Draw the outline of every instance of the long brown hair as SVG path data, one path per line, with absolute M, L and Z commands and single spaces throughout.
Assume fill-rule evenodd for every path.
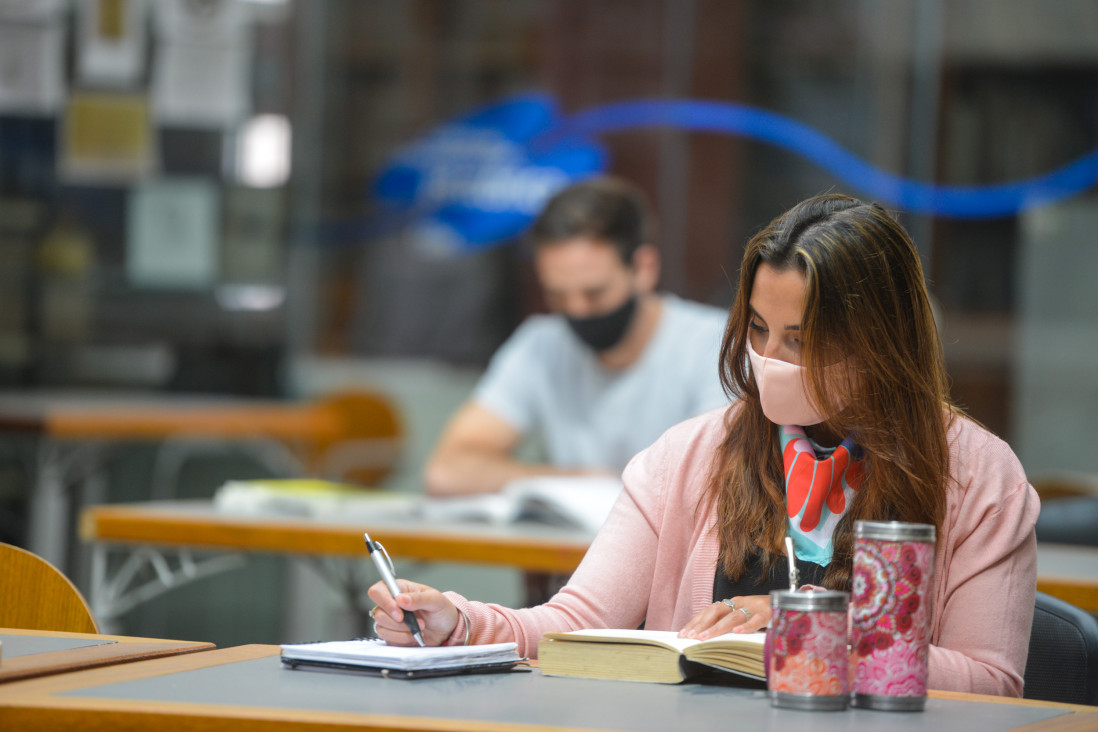
M 917 251 L 903 227 L 880 206 L 833 194 L 807 199 L 773 221 L 747 243 L 736 294 L 721 349 L 721 380 L 727 392 L 740 398 L 738 408 L 730 410 L 724 439 L 713 466 L 709 490 L 717 505 L 721 568 L 731 579 L 743 575 L 753 554 L 761 548 L 767 572 L 773 559 L 784 554 L 782 542 L 787 530 L 786 499 L 778 427 L 765 418 L 746 354 L 752 290 L 757 269 L 763 262 L 780 271 L 796 269 L 806 276 L 805 308 L 801 325 L 802 347 L 811 396 L 827 419 L 826 426 L 837 435 L 852 435 L 865 454 L 864 481 L 834 531 L 832 559 L 823 582 L 833 589 L 849 589 L 853 554 L 853 523 L 860 519 L 931 523 L 940 531 L 945 512 L 949 456 L 946 433 L 951 412 L 943 353 Z M 845 357 L 841 378 L 822 367 Z

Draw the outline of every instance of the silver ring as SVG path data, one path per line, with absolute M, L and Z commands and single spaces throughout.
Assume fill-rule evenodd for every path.
M 751 611 L 744 607 L 740 607 L 736 609 L 743 613 L 745 617 L 745 621 L 749 619 L 751 616 Z
M 725 599 L 720 602 L 732 609 L 733 611 L 737 609 L 736 604 L 734 600 L 730 598 Z
M 370 617 L 371 628 L 373 635 L 379 637 L 378 628 L 378 621 L 376 616 L 376 612 L 379 608 L 379 606 L 376 606 L 368 613 Z

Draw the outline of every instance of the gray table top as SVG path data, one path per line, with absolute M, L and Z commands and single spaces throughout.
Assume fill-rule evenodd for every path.
M 97 699 L 177 702 L 378 715 L 614 730 L 704 729 L 722 727 L 750 730 L 836 730 L 869 729 L 923 730 L 964 729 L 968 732 L 999 732 L 1068 713 L 1060 709 L 930 698 L 924 713 L 890 713 L 854 709 L 843 712 L 809 713 L 770 707 L 765 691 L 706 684 L 664 685 L 547 677 L 540 672 L 463 676 L 407 681 L 316 671 L 282 669 L 277 655 L 65 692 L 62 696 Z
M 1037 542 L 1037 557 L 1038 577 L 1057 577 L 1085 581 L 1098 582 L 1098 546 L 1090 546 Z
M 68 650 L 84 647 L 118 643 L 109 639 L 90 639 L 59 637 L 53 637 L 0 633 L 0 641 L 2 641 L 2 655 L 0 655 L 0 664 L 2 659 L 49 652 Z

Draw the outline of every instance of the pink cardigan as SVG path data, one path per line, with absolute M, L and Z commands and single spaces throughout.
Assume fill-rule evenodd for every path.
M 718 550 L 714 516 L 703 501 L 710 460 L 723 434 L 724 407 L 678 424 L 630 462 L 623 474 L 625 490 L 567 586 L 543 606 L 518 610 L 469 601 L 455 593 L 446 593 L 467 614 L 474 643 L 517 641 L 520 653 L 536 657 L 538 642 L 544 632 L 589 628 L 633 628 L 645 622 L 647 629 L 676 630 L 711 602 Z M 969 420 L 958 417 L 950 429 L 952 477 L 946 518 L 940 534 L 936 559 L 933 623 L 929 663 L 930 688 L 1020 697 L 1034 601 L 1036 573 L 1035 523 L 1040 504 L 1010 446 Z M 450 642 L 464 641 L 465 627 L 460 619 Z

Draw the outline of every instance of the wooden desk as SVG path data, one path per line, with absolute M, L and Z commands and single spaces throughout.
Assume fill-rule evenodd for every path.
M 523 570 L 567 573 L 576 569 L 593 537 L 582 531 L 531 523 L 500 527 L 474 523 L 433 524 L 421 521 L 365 518 L 338 522 L 290 518 L 233 516 L 217 512 L 210 501 L 166 501 L 93 506 L 83 511 L 79 532 L 84 541 L 126 544 L 169 545 L 232 551 L 351 556 L 362 555 L 362 530 L 370 530 L 394 557 L 420 560 L 465 562 L 512 566 Z M 1098 613 L 1098 547 L 1038 543 L 1038 588 L 1072 602 L 1055 589 L 1082 588 L 1082 599 L 1074 604 Z
M 251 453 L 280 474 L 300 475 L 315 469 L 322 474 L 330 462 L 344 463 L 346 456 L 338 448 L 344 440 L 354 440 L 357 452 L 370 458 L 352 468 L 374 467 L 370 475 L 383 475 L 399 455 L 401 428 L 395 413 L 385 399 L 377 395 L 344 393 L 309 402 L 254 400 L 203 395 L 136 395 L 124 393 L 56 393 L 0 393 L 0 433 L 35 438 L 33 486 L 29 512 L 29 549 L 67 573 L 72 573 L 68 553 L 69 521 L 74 512 L 71 488 L 97 474 L 106 447 L 120 443 L 148 441 L 168 442 L 178 445 L 232 440 L 240 446 L 251 445 Z M 92 495 L 86 503 L 102 502 Z
M 937 730 L 965 728 L 969 732 L 997 732 L 1001 730 L 1093 730 L 1098 724 L 1098 708 L 1009 700 L 973 695 L 932 692 L 925 712 L 916 714 L 851 710 L 833 713 L 809 713 L 771 708 L 764 691 L 700 684 L 666 685 L 544 677 L 540 672 L 427 679 L 408 682 L 352 675 L 282 670 L 276 646 L 244 646 L 186 656 L 154 660 L 0 686 L 0 728 L 17 729 L 86 730 L 90 729 L 139 730 L 163 728 L 187 731 L 231 729 L 241 731 L 345 729 L 463 731 L 614 729 L 621 730 L 720 729 L 769 730 Z
M 334 416 L 317 409 L 316 404 L 187 396 L 137 396 L 125 394 L 0 395 L 0 431 L 40 434 L 56 440 L 101 440 L 108 441 L 157 440 L 176 435 L 185 434 L 232 438 L 263 436 L 290 442 L 337 434 L 340 428 Z
M 209 501 L 170 501 L 90 507 L 82 516 L 80 531 L 84 541 L 134 546 L 155 545 L 246 552 L 357 557 L 362 555 L 362 530 L 368 530 L 396 557 L 428 561 L 447 561 L 505 565 L 529 571 L 570 573 L 580 564 L 592 537 L 581 531 L 534 524 L 500 527 L 477 524 L 430 524 L 415 520 L 367 519 L 335 523 L 301 519 L 240 517 L 217 513 Z M 1038 543 L 1038 589 L 1098 614 L 1098 547 Z
M 0 640 L 3 644 L 0 660 L 0 683 L 40 676 L 68 672 L 94 667 L 214 649 L 213 643 L 165 640 L 92 634 L 0 628 Z
M 382 543 L 393 558 L 500 565 L 526 570 L 571 573 L 582 559 L 593 536 L 581 531 L 528 522 L 505 526 L 478 524 L 437 523 L 380 514 L 375 518 L 366 515 L 338 522 L 307 519 L 238 516 L 216 512 L 211 501 L 169 501 L 93 506 L 84 510 L 80 523 L 81 538 L 93 543 L 90 603 L 97 620 L 102 624 L 165 589 L 228 567 L 233 558 L 224 555 L 200 560 L 190 558 L 191 549 L 249 553 L 262 552 L 304 557 L 365 558 L 363 531 Z M 145 560 L 158 563 L 158 574 L 151 584 L 131 591 L 117 580 L 138 575 L 135 564 Z M 363 590 L 344 569 L 334 569 L 329 577 L 353 604 Z M 112 568 L 108 552 L 125 555 L 122 568 Z M 167 582 L 159 576 L 181 560 L 187 564 L 171 571 Z M 368 585 L 377 579 L 370 566 Z
M 1062 544 L 1038 543 L 1038 590 L 1062 599 L 1093 614 L 1098 614 L 1098 547 Z
M 169 501 L 94 506 L 84 510 L 80 524 L 81 539 L 93 542 L 169 545 L 234 551 L 362 557 L 364 552 L 363 531 L 382 542 L 393 557 L 431 561 L 466 562 L 508 566 L 531 571 L 572 572 L 582 559 L 593 536 L 582 531 L 529 522 L 499 527 L 482 523 L 437 523 L 382 514 L 338 522 L 291 518 L 240 516 L 216 512 L 211 501 Z

